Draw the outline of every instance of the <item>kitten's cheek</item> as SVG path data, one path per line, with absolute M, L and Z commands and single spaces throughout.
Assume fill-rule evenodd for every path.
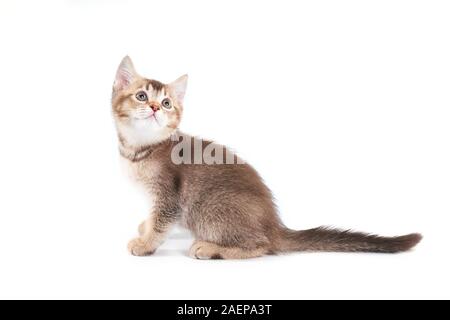
M 165 124 L 166 126 L 167 120 L 167 116 L 163 113 L 161 111 L 156 113 L 155 112 L 155 116 L 158 122 L 159 123 L 164 126 Z

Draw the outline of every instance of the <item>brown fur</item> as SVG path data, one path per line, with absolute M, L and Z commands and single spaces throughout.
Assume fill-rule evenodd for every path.
M 408 250 L 420 241 L 421 236 L 417 234 L 395 237 L 383 237 L 354 232 L 323 228 L 319 228 L 301 231 L 294 231 L 286 228 L 279 219 L 272 195 L 256 171 L 249 164 L 174 164 L 171 159 L 171 153 L 177 142 L 167 138 L 162 141 L 146 145 L 133 145 L 121 133 L 119 129 L 120 154 L 126 159 L 135 179 L 142 184 L 154 199 L 154 206 L 148 219 L 139 226 L 139 237 L 131 241 L 128 247 L 130 252 L 135 255 L 145 255 L 153 253 L 163 241 L 165 236 L 172 225 L 179 223 L 192 232 L 196 240 L 190 249 L 189 256 L 199 259 L 238 259 L 258 257 L 267 254 L 296 251 L 308 251 L 385 252 L 392 253 Z M 137 77 L 127 87 L 113 94 L 113 113 L 120 129 L 120 121 L 127 121 L 121 114 L 132 112 L 133 104 L 131 100 L 134 94 L 143 87 L 151 85 L 154 90 L 163 91 L 175 101 L 175 110 L 167 114 L 169 121 L 164 130 L 175 134 L 181 118 L 182 110 L 182 100 L 176 98 L 173 87 L 151 80 Z M 208 140 L 200 143 L 203 149 L 210 145 Z M 199 140 L 183 134 L 184 139 Z M 157 112 L 167 112 L 163 109 Z
M 153 80 L 147 79 L 146 89 L 149 90 L 151 86 L 154 90 L 159 91 L 163 90 L 164 86 L 165 88 L 164 84 L 156 80 Z

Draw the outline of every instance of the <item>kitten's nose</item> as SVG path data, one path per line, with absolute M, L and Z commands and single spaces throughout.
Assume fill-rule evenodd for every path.
M 154 112 L 158 111 L 159 109 L 160 111 L 160 105 L 158 103 L 154 102 L 152 102 L 151 104 L 150 102 L 150 107 L 153 111 Z

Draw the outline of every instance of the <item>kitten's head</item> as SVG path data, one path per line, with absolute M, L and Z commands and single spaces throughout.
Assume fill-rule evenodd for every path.
M 182 113 L 182 105 L 187 83 L 187 74 L 181 77 L 169 84 L 164 84 L 158 81 L 144 78 L 137 74 L 133 66 L 131 59 L 127 56 L 122 61 L 117 71 L 115 81 L 113 87 L 112 106 L 114 118 L 121 138 L 125 139 L 128 144 L 139 147 L 160 142 L 168 138 L 177 128 L 180 122 Z

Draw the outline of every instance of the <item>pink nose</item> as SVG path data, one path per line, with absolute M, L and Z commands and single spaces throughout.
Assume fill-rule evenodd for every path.
M 158 103 L 154 102 L 152 102 L 151 104 L 150 102 L 150 107 L 153 111 L 154 112 L 158 111 L 159 109 L 160 111 L 160 107 Z

